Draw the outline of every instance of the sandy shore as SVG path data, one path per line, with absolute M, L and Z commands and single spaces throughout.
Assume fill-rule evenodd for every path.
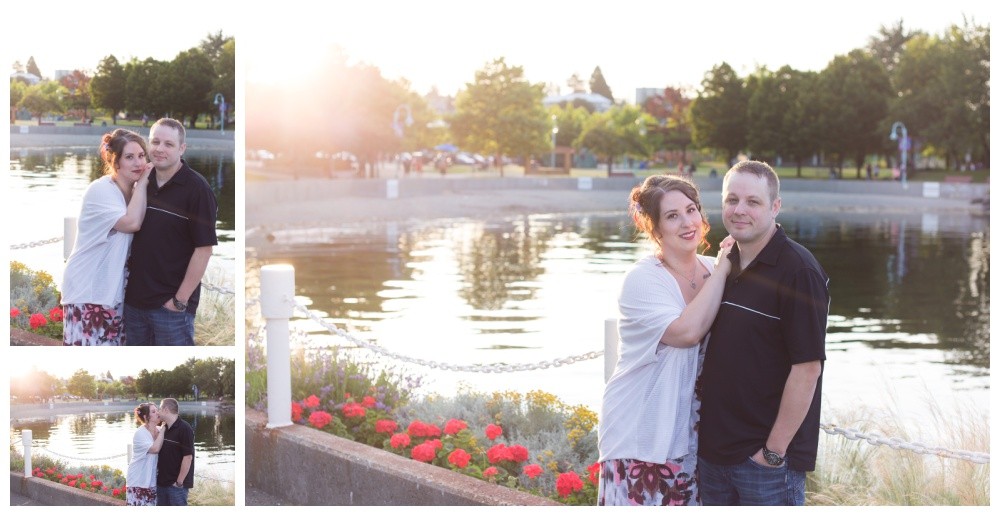
M 85 401 L 81 402 L 56 402 L 52 404 L 50 409 L 50 404 L 11 404 L 10 409 L 10 420 L 48 418 L 61 415 L 72 415 L 90 413 L 130 412 L 142 401 L 125 400 L 105 403 Z M 214 401 L 195 402 L 182 400 L 179 404 L 182 413 L 189 412 L 205 411 L 214 414 L 220 413 L 232 410 L 232 405 Z M 153 402 L 159 402 L 155 398 Z

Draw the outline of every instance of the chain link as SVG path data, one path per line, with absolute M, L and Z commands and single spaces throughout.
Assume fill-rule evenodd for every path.
M 39 447 L 38 449 L 61 458 L 72 460 L 93 462 L 94 461 L 104 461 L 126 457 L 127 453 L 123 453 L 105 457 L 98 457 L 94 458 L 70 456 L 59 453 L 45 447 Z
M 852 428 L 842 428 L 835 424 L 822 423 L 819 427 L 830 435 L 840 435 L 850 440 L 864 440 L 872 445 L 886 445 L 893 449 L 910 451 L 915 453 L 933 455 L 945 458 L 959 459 L 981 464 L 987 464 L 991 461 L 989 453 L 971 452 L 962 450 L 956 451 L 940 447 L 929 447 L 921 443 L 908 443 L 898 438 L 887 438 L 878 434 L 870 433 L 864 433 Z
M 58 242 L 63 240 L 63 237 L 50 238 L 50 239 L 31 242 L 23 244 L 16 244 L 10 246 L 10 250 L 18 250 L 42 246 L 47 245 Z
M 203 282 L 202 282 L 201 286 L 207 290 L 218 292 L 222 294 L 231 295 L 235 295 L 234 291 L 223 287 L 219 287 Z
M 389 351 L 385 348 L 358 338 L 325 321 L 318 316 L 299 304 L 292 302 L 294 308 L 305 314 L 308 318 L 318 323 L 332 333 L 341 337 L 361 347 L 393 359 L 436 369 L 466 372 L 488 373 L 515 372 L 553 368 L 603 356 L 603 350 L 590 352 L 574 356 L 535 363 L 511 364 L 498 363 L 485 365 L 463 366 L 410 357 Z

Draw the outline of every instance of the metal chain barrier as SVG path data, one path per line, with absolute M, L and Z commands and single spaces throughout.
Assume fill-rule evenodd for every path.
M 222 294 L 231 295 L 235 295 L 235 291 L 221 287 L 219 287 L 203 282 L 202 281 L 201 286 L 207 290 L 214 291 Z
M 56 237 L 50 239 L 33 242 L 22 244 L 16 244 L 10 246 L 10 250 L 18 250 L 42 246 L 51 244 L 62 241 L 64 237 Z
M 852 428 L 842 428 L 837 425 L 824 423 L 820 425 L 822 430 L 831 435 L 840 435 L 850 440 L 864 440 L 872 445 L 886 445 L 893 449 L 910 451 L 915 453 L 933 455 L 945 458 L 959 459 L 981 464 L 987 464 L 991 461 L 988 453 L 950 450 L 942 447 L 929 447 L 921 443 L 908 443 L 898 438 L 887 438 L 878 434 L 864 433 Z
M 528 371 L 532 370 L 553 368 L 571 364 L 580 361 L 593 359 L 603 356 L 603 350 L 586 353 L 574 356 L 535 363 L 515 364 L 505 364 L 501 363 L 471 366 L 462 366 L 411 357 L 392 352 L 383 347 L 355 337 L 318 317 L 303 306 L 292 301 L 294 308 L 305 314 L 308 318 L 318 323 L 332 333 L 348 340 L 358 346 L 393 359 L 436 369 L 466 372 L 491 373 Z
M 94 458 L 70 456 L 59 453 L 45 447 L 39 447 L 36 449 L 42 450 L 48 453 L 64 459 L 93 462 L 94 461 L 107 461 L 109 460 L 127 457 L 127 453 L 123 453 L 105 457 L 98 457 Z

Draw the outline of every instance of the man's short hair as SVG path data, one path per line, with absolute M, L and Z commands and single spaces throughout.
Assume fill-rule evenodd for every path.
M 184 144 L 186 135 L 184 127 L 182 123 L 174 119 L 165 117 L 158 120 L 154 123 L 149 132 L 152 133 L 152 129 L 159 125 L 163 125 L 175 129 L 178 133 L 179 140 L 178 144 Z
M 161 402 L 160 409 L 168 411 L 172 414 L 177 415 L 179 414 L 179 406 L 177 400 L 173 398 L 164 398 Z
M 730 174 L 740 172 L 753 174 L 759 178 L 763 177 L 767 181 L 771 203 L 779 197 L 780 182 L 777 174 L 770 165 L 764 162 L 749 160 L 744 160 L 737 163 L 731 167 L 724 177 L 724 181 Z

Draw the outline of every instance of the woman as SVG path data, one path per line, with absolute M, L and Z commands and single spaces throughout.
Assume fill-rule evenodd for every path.
M 127 276 L 126 263 L 133 234 L 140 228 L 146 209 L 146 194 L 149 173 L 154 166 L 146 160 L 146 144 L 143 138 L 134 132 L 123 129 L 117 129 L 102 137 L 100 152 L 105 175 L 91 183 L 84 194 L 73 251 L 67 261 L 61 286 L 64 332 L 63 344 L 83 346 L 110 345 L 125 345 L 125 339 L 122 314 L 125 284 Z
M 143 403 L 134 409 L 135 420 L 139 427 L 134 434 L 132 454 L 126 476 L 126 504 L 132 506 L 155 506 L 157 498 L 156 485 L 158 454 L 163 444 L 165 432 L 158 427 L 161 421 L 156 404 Z
M 646 234 L 654 245 L 654 253 L 637 261 L 626 275 L 619 298 L 619 359 L 605 389 L 599 421 L 600 505 L 700 505 L 696 476 L 698 403 L 694 385 L 703 359 L 705 338 L 716 314 L 731 265 L 725 257 L 733 241 L 725 239 L 716 260 L 698 254 L 699 246 L 709 247 L 705 239 L 709 226 L 696 186 L 690 181 L 676 176 L 652 175 L 630 192 L 631 212 L 637 230 Z

